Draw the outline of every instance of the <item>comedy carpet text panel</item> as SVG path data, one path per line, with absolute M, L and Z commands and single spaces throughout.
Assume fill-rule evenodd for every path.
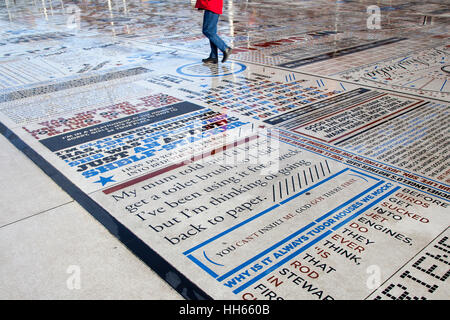
M 0 108 L 2 123 L 107 212 L 194 284 L 214 299 L 272 300 L 293 299 L 448 299 L 449 208 L 448 102 L 372 88 L 338 79 L 332 80 L 245 62 L 232 62 L 211 66 L 202 64 L 194 54 L 182 54 L 174 49 L 155 48 L 153 60 L 138 67 L 128 66 L 78 81 L 64 75 L 63 87 L 50 84 L 3 93 Z M 96 92 L 96 99 L 81 99 L 87 86 Z M 164 69 L 157 65 L 165 60 Z

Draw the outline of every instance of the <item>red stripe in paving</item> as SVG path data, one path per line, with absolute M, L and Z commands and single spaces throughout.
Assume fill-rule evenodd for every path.
M 259 137 L 256 135 L 251 137 L 247 137 L 244 139 L 237 141 L 219 148 L 213 149 L 212 151 L 204 153 L 200 155 L 192 157 L 188 160 L 171 165 L 167 167 L 163 168 L 142 176 L 136 178 L 114 186 L 110 188 L 103 190 L 103 193 L 108 194 L 115 192 L 138 183 L 157 176 L 173 170 L 183 166 L 208 157 L 229 149 L 233 148 L 244 143 L 247 143 Z

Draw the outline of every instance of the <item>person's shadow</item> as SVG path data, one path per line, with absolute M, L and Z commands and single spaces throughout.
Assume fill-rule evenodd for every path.
M 229 75 L 232 71 L 231 62 L 227 62 L 223 64 L 219 63 L 217 64 L 207 63 L 203 64 L 208 67 L 211 73 L 211 76 L 210 89 L 215 89 L 222 84 L 226 84 L 227 83 L 221 81 L 221 75 Z M 216 93 L 220 95 L 220 88 L 219 90 L 215 90 Z M 222 100 L 220 96 L 217 96 L 218 100 Z M 223 113 L 227 113 L 228 112 L 224 109 Z

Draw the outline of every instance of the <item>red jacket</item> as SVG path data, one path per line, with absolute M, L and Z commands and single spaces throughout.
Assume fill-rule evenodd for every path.
M 195 8 L 207 10 L 211 11 L 217 14 L 222 14 L 223 2 L 223 0 L 197 0 Z

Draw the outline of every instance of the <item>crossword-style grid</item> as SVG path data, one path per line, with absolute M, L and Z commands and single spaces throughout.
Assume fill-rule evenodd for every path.
M 5 136 L 27 147 L 27 154 L 69 194 L 182 295 L 190 299 L 400 299 L 405 300 L 448 299 L 448 211 L 450 195 L 449 135 L 450 79 L 448 9 L 445 0 L 434 0 L 426 4 L 417 2 L 379 1 L 375 8 L 363 1 L 224 1 L 224 12 L 218 23 L 218 33 L 234 50 L 227 63 L 201 63 L 211 48 L 201 32 L 203 12 L 194 9 L 190 1 L 53 1 L 31 2 L 7 0 L 0 4 L 0 129 Z M 181 281 L 176 283 L 166 277 L 168 271 Z

